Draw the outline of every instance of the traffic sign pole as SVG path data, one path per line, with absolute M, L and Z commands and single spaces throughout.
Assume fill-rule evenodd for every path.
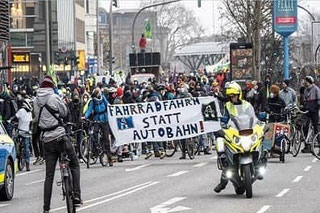
M 283 37 L 284 41 L 284 79 L 288 79 L 290 78 L 289 65 L 289 36 L 285 36 Z

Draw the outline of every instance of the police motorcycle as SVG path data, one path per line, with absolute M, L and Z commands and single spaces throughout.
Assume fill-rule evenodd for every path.
M 223 117 L 221 118 L 222 128 L 222 135 L 224 136 L 217 139 L 217 148 L 224 147 L 223 154 L 219 155 L 217 163 L 218 165 L 218 169 L 223 170 L 224 176 L 233 183 L 236 194 L 241 195 L 245 193 L 247 198 L 252 198 L 252 185 L 257 179 L 262 180 L 267 166 L 267 151 L 263 149 L 262 145 L 264 138 L 264 134 L 268 131 L 268 127 L 262 122 L 258 120 L 253 112 L 248 112 L 248 114 L 243 113 L 236 117 L 232 116 L 229 118 Z

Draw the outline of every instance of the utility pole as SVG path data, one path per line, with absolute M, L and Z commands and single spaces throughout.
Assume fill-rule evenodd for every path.
M 97 43 L 97 59 L 98 71 L 101 76 L 100 65 L 100 60 L 102 61 L 102 59 L 100 59 L 100 35 L 99 22 L 99 0 L 96 0 L 96 19 L 97 31 L 96 35 Z
M 49 1 L 45 1 L 45 37 L 46 61 L 46 72 L 48 72 L 50 67 L 50 58 L 51 53 L 50 44 L 50 34 L 49 17 Z
M 113 14 L 112 9 L 114 2 L 112 1 L 110 1 L 109 18 L 109 75 L 112 75 L 113 69 Z

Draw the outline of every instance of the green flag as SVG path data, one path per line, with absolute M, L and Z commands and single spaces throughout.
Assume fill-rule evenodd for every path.
M 53 80 L 55 86 L 57 86 L 57 79 L 56 72 L 53 67 L 54 66 L 50 66 L 49 70 L 47 71 L 47 75 L 49 75 Z
M 145 27 L 145 37 L 149 39 L 152 39 L 152 26 L 150 20 L 148 20 Z

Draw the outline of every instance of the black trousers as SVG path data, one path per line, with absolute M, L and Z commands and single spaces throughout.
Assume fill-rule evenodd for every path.
M 41 140 L 40 142 L 40 135 L 41 131 L 35 131 L 32 135 L 32 145 L 34 153 L 36 158 L 41 157 L 43 158 L 44 157 L 43 150 L 43 145 Z
M 52 188 L 54 177 L 55 172 L 56 164 L 63 150 L 64 143 L 68 157 L 70 160 L 69 164 L 73 179 L 74 193 L 76 197 L 81 198 L 80 181 L 80 169 L 79 162 L 73 147 L 68 137 L 65 136 L 57 140 L 45 143 L 44 144 L 46 171 L 46 176 L 44 186 L 44 210 L 49 212 L 50 207 L 52 192 Z
M 314 129 L 314 133 L 317 134 L 318 132 L 318 128 L 319 116 L 318 112 L 309 112 L 303 116 L 304 124 L 304 132 L 305 136 L 307 136 L 310 122 L 312 123 Z
M 111 133 L 109 124 L 108 122 L 106 123 L 95 123 L 94 130 L 94 137 L 97 137 L 97 135 L 99 131 L 100 130 L 102 134 L 102 142 L 103 150 L 110 160 L 112 156 L 111 149 L 110 135 Z M 97 141 L 96 139 L 95 141 Z

